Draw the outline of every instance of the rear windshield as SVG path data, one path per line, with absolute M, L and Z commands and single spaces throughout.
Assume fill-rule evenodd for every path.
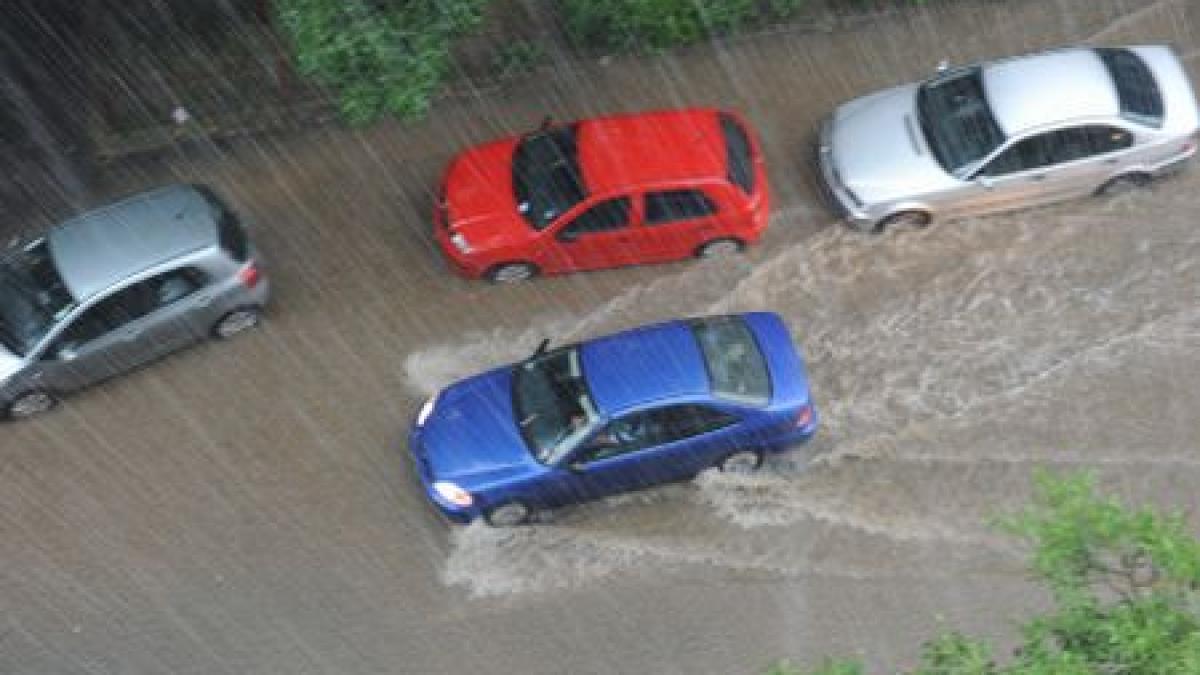
M 576 125 L 567 125 L 527 135 L 516 148 L 513 159 L 513 188 L 518 211 L 534 229 L 542 230 L 586 196 L 577 156 Z
M 739 187 L 747 194 L 753 194 L 755 187 L 755 177 L 752 158 L 752 147 L 745 131 L 739 123 L 730 115 L 722 113 L 719 118 L 726 146 L 727 160 L 727 176 L 730 181 Z
M 1122 116 L 1136 122 L 1157 128 L 1163 124 L 1163 101 L 1156 81 L 1146 64 L 1134 53 L 1126 49 L 1116 48 L 1099 48 L 1095 50 L 1110 73 L 1117 91 Z
M 749 328 L 741 317 L 732 316 L 701 319 L 692 322 L 691 327 L 703 353 L 713 395 L 737 402 L 757 406 L 765 405 L 770 399 L 770 380 L 764 357 Z
M 203 196 L 213 210 L 218 230 L 218 239 L 220 247 L 236 261 L 243 262 L 249 257 L 249 244 L 244 230 L 241 225 L 237 216 L 212 190 L 205 186 L 194 186 Z

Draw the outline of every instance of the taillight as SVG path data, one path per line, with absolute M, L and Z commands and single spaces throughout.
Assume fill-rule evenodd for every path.
M 246 288 L 253 288 L 258 284 L 261 279 L 261 273 L 256 264 L 252 261 L 239 270 L 237 274 L 238 279 Z
M 794 426 L 797 428 L 801 428 L 810 424 L 813 419 L 813 408 L 809 405 L 804 405 L 797 409 L 794 421 Z

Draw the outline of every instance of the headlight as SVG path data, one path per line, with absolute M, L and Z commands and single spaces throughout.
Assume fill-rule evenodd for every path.
M 469 253 L 472 249 L 469 243 L 463 234 L 459 233 L 454 233 L 450 238 L 451 243 L 462 253 Z
M 460 507 L 469 507 L 473 503 L 473 499 L 470 493 L 453 483 L 445 481 L 437 481 L 432 484 L 433 490 L 440 496 L 450 503 Z
M 438 396 L 436 393 L 424 402 L 418 413 L 416 420 L 417 426 L 423 426 L 434 409 L 437 401 Z

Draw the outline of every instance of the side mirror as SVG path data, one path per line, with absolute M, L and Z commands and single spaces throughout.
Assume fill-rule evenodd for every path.
M 938 74 L 942 74 L 946 72 L 950 69 L 950 65 L 949 60 L 943 59 L 937 63 L 936 71 Z
M 68 343 L 60 346 L 54 351 L 54 359 L 61 361 L 69 361 L 73 360 L 78 356 L 77 347 L 74 343 Z
M 975 182 L 982 187 L 989 190 L 994 187 L 994 183 L 993 179 L 985 175 L 979 175 L 975 177 Z
M 572 473 L 584 473 L 588 466 L 582 461 L 575 460 L 568 463 L 566 465 L 567 470 Z

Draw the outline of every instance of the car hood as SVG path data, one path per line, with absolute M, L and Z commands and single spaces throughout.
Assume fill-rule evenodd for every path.
M 420 448 L 432 474 L 432 480 L 452 480 L 467 489 L 505 477 L 525 472 L 535 464 L 515 423 L 511 396 L 512 368 L 502 368 L 478 375 L 451 385 L 439 394 L 433 409 L 425 423 L 417 432 Z
M 24 361 L 4 347 L 0 347 L 0 384 L 2 384 L 9 378 L 21 370 Z
M 843 104 L 835 111 L 830 142 L 834 165 L 844 185 L 867 205 L 915 197 L 954 185 L 957 181 L 943 170 L 933 157 L 922 134 L 915 112 L 917 84 L 909 84 L 874 93 Z
M 453 160 L 447 170 L 444 183 L 444 196 L 448 227 L 453 232 L 462 234 L 473 248 L 484 249 L 513 244 L 532 237 L 537 233 L 518 213 L 512 180 L 512 158 L 519 139 L 511 138 L 478 146 L 462 153 Z

